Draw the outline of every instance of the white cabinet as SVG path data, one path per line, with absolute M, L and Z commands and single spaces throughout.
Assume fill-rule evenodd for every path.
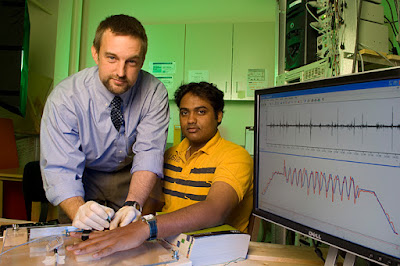
M 262 22 L 256 22 L 252 23 L 235 23 L 233 26 L 233 52 L 232 58 L 233 62 L 232 67 L 232 85 L 231 100 L 254 100 L 254 89 L 266 88 L 274 85 L 275 39 L 275 34 L 274 23 Z
M 169 99 L 173 99 L 175 90 L 183 83 L 184 63 L 185 28 L 185 24 L 161 24 L 157 25 L 146 25 L 145 28 L 148 39 L 148 49 L 145 61 L 143 67 L 143 69 L 153 74 L 163 82 L 168 91 Z
M 223 23 L 187 24 L 149 25 L 145 26 L 149 41 L 148 51 L 143 69 L 148 71 L 158 77 L 167 87 L 170 99 L 173 99 L 173 93 L 182 83 L 205 81 L 214 83 L 220 90 L 224 91 L 224 100 L 254 100 L 254 88 L 265 88 L 273 85 L 275 58 L 275 33 L 274 23 L 268 22 L 247 22 L 245 23 Z
M 214 24 L 211 23 L 207 24 L 186 24 L 186 31 L 185 64 L 185 82 L 191 82 L 208 81 L 215 84 L 220 90 L 224 91 L 225 99 L 230 99 L 231 95 L 231 78 L 232 56 L 232 29 L 233 25 L 230 23 L 220 23 Z

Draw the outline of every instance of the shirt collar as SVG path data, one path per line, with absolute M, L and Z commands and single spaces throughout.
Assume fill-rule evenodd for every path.
M 196 152 L 203 152 L 207 154 L 211 153 L 215 148 L 217 143 L 222 139 L 222 138 L 218 129 L 216 133 L 200 150 Z M 183 139 L 179 145 L 178 144 L 177 151 L 180 158 L 181 156 L 181 159 L 184 159 L 186 155 L 186 151 L 188 150 L 189 146 L 189 142 L 187 138 Z

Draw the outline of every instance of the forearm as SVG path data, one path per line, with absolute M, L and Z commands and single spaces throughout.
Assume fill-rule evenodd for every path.
M 83 198 L 78 196 L 76 197 L 72 197 L 65 200 L 60 203 L 60 206 L 70 219 L 73 220 L 80 206 L 81 206 L 86 203 L 85 202 Z
M 144 206 L 144 202 L 145 203 L 157 180 L 157 176 L 153 173 L 149 171 L 138 171 L 133 173 L 132 178 L 130 184 L 129 191 L 127 196 L 126 201 L 136 201 L 141 205 L 139 206 Z
M 164 214 L 157 216 L 158 238 L 162 238 L 181 233 L 185 232 L 189 232 L 211 227 L 217 226 L 223 224 L 225 220 L 229 213 L 226 213 L 203 202 L 201 202 L 190 206 L 171 213 Z
M 217 182 L 212 185 L 207 197 L 206 200 L 197 203 L 173 212 L 161 215 L 157 218 L 158 236 L 160 239 L 171 235 L 198 230 L 223 224 L 233 209 L 239 202 L 237 195 L 233 188 L 229 185 L 223 182 Z

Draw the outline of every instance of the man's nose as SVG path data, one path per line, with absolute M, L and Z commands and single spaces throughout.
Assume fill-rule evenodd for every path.
M 189 123 L 191 124 L 196 122 L 196 116 L 194 112 L 190 112 L 192 113 L 189 113 L 188 118 L 188 123 Z
M 119 62 L 117 66 L 117 73 L 118 77 L 125 77 L 126 70 L 125 69 L 125 63 L 123 62 Z

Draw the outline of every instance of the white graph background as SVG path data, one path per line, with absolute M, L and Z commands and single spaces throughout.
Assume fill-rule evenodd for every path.
M 259 159 L 260 184 L 258 193 L 260 200 L 260 208 L 297 222 L 330 234 L 400 257 L 400 126 L 400 98 L 392 98 L 384 99 L 343 101 L 284 106 L 271 106 L 265 105 L 261 106 L 259 140 L 260 144 Z

